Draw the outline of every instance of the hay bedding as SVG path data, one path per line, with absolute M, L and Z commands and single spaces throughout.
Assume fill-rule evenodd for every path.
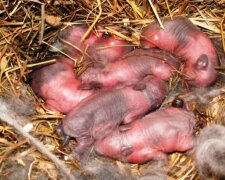
M 83 169 L 79 167 L 79 163 L 71 159 L 69 155 L 74 145 L 73 141 L 65 148 L 60 148 L 60 139 L 55 133 L 55 129 L 63 116 L 46 110 L 41 99 L 38 99 L 32 92 L 28 84 L 29 73 L 36 67 L 51 61 L 41 61 L 55 54 L 48 51 L 57 36 L 57 33 L 68 25 L 77 24 L 88 24 L 91 31 L 96 23 L 104 24 L 106 33 L 110 33 L 115 34 L 131 42 L 138 47 L 138 38 L 142 28 L 155 19 L 159 21 L 166 16 L 184 15 L 191 19 L 193 23 L 198 26 L 211 37 L 216 38 L 222 38 L 222 41 L 216 41 L 221 50 L 225 47 L 224 38 L 225 0 L 219 0 L 215 1 L 211 0 L 206 1 L 198 0 L 173 1 L 169 0 L 152 1 L 144 0 L 98 0 L 94 1 L 86 0 L 68 1 L 54 0 L 46 0 L 42 1 L 34 0 L 0 0 L 0 66 L 1 70 L 0 77 L 1 107 L 0 114 L 6 114 L 10 115 L 15 119 L 20 119 L 19 124 L 26 127 L 27 131 L 40 140 L 43 144 L 66 164 L 68 170 L 76 173 L 75 177 L 86 177 L 86 179 L 132 179 L 138 179 L 150 166 L 154 172 L 155 165 L 151 165 L 152 161 L 146 165 L 129 165 L 118 162 L 105 160 L 105 162 L 96 159 L 92 161 Z M 59 171 L 56 166 L 42 151 L 38 151 L 36 147 L 29 144 L 29 141 L 22 136 L 12 126 L 2 121 L 0 123 L 0 179 L 65 179 L 66 170 Z M 196 129 L 196 135 L 205 126 L 214 123 L 224 123 L 224 112 L 225 104 L 223 92 L 224 92 L 224 67 L 225 63 L 224 54 L 220 53 L 221 66 L 217 67 L 220 73 L 217 82 L 206 90 L 184 88 L 180 88 L 179 77 L 174 77 L 170 82 L 171 92 L 169 97 L 165 101 L 163 106 L 167 106 L 175 96 L 179 95 L 183 98 L 189 101 L 190 106 L 195 113 L 198 120 L 198 129 Z M 183 154 L 173 153 L 169 159 L 169 165 L 166 169 L 168 179 L 199 179 L 191 157 Z M 130 34 L 125 34 L 113 30 L 107 27 L 111 25 L 118 25 L 128 30 Z M 77 68 L 77 74 L 82 69 Z

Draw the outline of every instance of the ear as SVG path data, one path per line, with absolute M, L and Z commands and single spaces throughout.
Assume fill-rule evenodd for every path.
M 131 130 L 131 126 L 128 124 L 124 125 L 119 126 L 119 131 L 121 132 L 125 132 L 129 130 L 130 128 Z
M 123 156 L 128 156 L 133 153 L 133 148 L 132 147 L 128 147 L 122 146 L 121 148 L 121 152 Z
M 133 90 L 140 91 L 144 90 L 145 88 L 146 90 L 146 84 L 144 83 L 137 83 L 137 84 L 133 86 Z
M 195 65 L 197 70 L 203 70 L 207 68 L 208 67 L 209 59 L 208 61 L 208 56 L 206 54 L 202 54 L 197 60 L 197 61 Z

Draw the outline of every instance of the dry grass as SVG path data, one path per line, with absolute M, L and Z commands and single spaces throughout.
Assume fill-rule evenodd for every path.
M 223 41 L 223 47 L 225 51 L 224 35 L 225 31 L 225 0 L 210 0 L 206 1 L 200 0 L 161 0 L 157 1 L 149 0 L 78 0 L 74 1 L 70 0 L 45 0 L 41 1 L 37 0 L 0 0 L 0 13 L 1 17 L 0 22 L 0 90 L 2 95 L 12 93 L 18 97 L 22 96 L 21 91 L 21 87 L 28 86 L 27 78 L 29 74 L 35 66 L 39 66 L 45 63 L 51 63 L 51 61 L 43 62 L 43 59 L 53 56 L 48 50 L 57 36 L 58 32 L 68 26 L 74 24 L 88 24 L 89 28 L 83 38 L 84 39 L 97 23 L 104 24 L 106 31 L 129 41 L 138 46 L 138 39 L 141 29 L 151 21 L 156 20 L 161 24 L 161 19 L 167 16 L 172 17 L 178 15 L 184 15 L 191 19 L 192 22 L 198 26 L 211 37 L 222 37 Z M 39 179 L 40 172 L 45 172 L 50 179 L 57 179 L 60 177 L 59 173 L 52 162 L 38 152 L 33 146 L 29 145 L 28 141 L 18 136 L 14 128 L 2 122 L 0 125 L 0 166 L 1 172 L 0 177 L 6 178 L 11 173 L 7 163 L 9 161 L 13 161 L 25 167 L 29 166 L 26 176 L 30 179 Z M 30 119 L 33 125 L 31 133 L 45 144 L 47 148 L 52 151 L 67 164 L 70 169 L 77 169 L 77 163 L 69 159 L 69 154 L 73 146 L 73 142 L 65 149 L 59 149 L 60 138 L 54 133 L 56 127 L 63 116 L 46 111 L 42 101 L 36 97 L 28 87 L 28 91 L 36 100 L 36 114 Z M 196 112 L 196 116 L 203 124 L 218 123 L 224 119 L 225 96 L 219 95 L 214 98 L 208 98 L 208 105 L 204 108 L 200 108 L 194 99 L 190 102 L 192 109 Z M 197 179 L 197 175 L 191 158 L 182 154 L 173 154 L 170 158 L 170 165 L 168 169 L 168 176 L 172 179 Z M 111 25 L 118 25 L 130 31 L 130 35 L 124 34 L 110 28 Z M 170 83 L 177 83 L 176 77 Z M 218 82 L 216 86 L 222 86 Z

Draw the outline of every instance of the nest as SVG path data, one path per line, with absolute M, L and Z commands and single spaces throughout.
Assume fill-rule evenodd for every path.
M 128 41 L 132 42 L 134 46 L 139 46 L 139 36 L 142 28 L 155 19 L 161 24 L 161 19 L 168 16 L 171 17 L 178 15 L 183 15 L 187 17 L 196 25 L 210 37 L 222 39 L 221 47 L 225 49 L 224 35 L 225 7 L 225 0 L 219 0 L 215 1 L 187 0 L 183 1 L 161 0 L 157 1 L 145 0 L 97 0 L 93 1 L 87 0 L 67 1 L 55 0 L 13 0 L 9 1 L 5 0 L 0 0 L 0 12 L 1 16 L 0 25 L 0 66 L 1 70 L 0 83 L 0 89 L 2 98 L 10 102 L 12 111 L 21 119 L 20 124 L 27 125 L 28 131 L 42 142 L 50 150 L 65 163 L 70 170 L 75 170 L 79 169 L 79 164 L 68 156 L 72 150 L 74 143 L 70 143 L 66 148 L 59 148 L 61 140 L 56 134 L 55 130 L 63 115 L 50 112 L 45 108 L 41 99 L 35 96 L 30 87 L 28 82 L 29 78 L 29 73 L 36 67 L 50 62 L 42 60 L 56 54 L 50 52 L 51 45 L 57 37 L 58 32 L 70 25 L 77 24 L 87 24 L 89 29 L 83 38 L 85 38 L 90 30 L 94 29 L 97 23 L 104 24 L 106 33 L 114 34 Z M 54 163 L 50 161 L 48 157 L 44 156 L 11 126 L 1 120 L 0 125 L 0 142 L 1 146 L 0 151 L 0 179 L 9 179 L 21 177 L 19 179 L 59 179 L 63 177 L 57 169 Z M 176 94 L 189 100 L 190 108 L 195 112 L 199 124 L 196 134 L 205 126 L 214 123 L 224 123 L 225 96 L 223 95 L 224 73 L 224 59 L 220 58 L 222 66 L 218 67 L 220 75 L 216 83 L 210 89 L 210 93 L 204 92 L 207 97 L 199 98 L 190 98 L 194 95 L 203 93 L 189 90 L 191 89 L 183 89 L 179 92 L 173 89 L 173 93 L 167 99 L 164 103 L 166 106 Z M 194 166 L 192 157 L 184 154 L 174 153 L 169 156 L 169 165 L 166 171 L 169 179 L 198 179 L 198 174 Z M 135 165 L 129 165 L 131 173 L 134 177 L 141 173 L 141 166 Z M 127 35 L 110 28 L 111 25 L 117 25 L 128 30 L 131 34 Z M 113 162 L 121 169 L 125 166 L 121 163 L 117 162 Z M 171 83 L 177 82 L 175 76 Z M 86 174 L 80 170 L 80 174 Z

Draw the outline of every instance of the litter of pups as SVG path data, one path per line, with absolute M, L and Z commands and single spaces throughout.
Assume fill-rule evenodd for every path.
M 81 156 L 92 147 L 101 155 L 126 162 L 137 163 L 145 163 L 151 159 L 164 160 L 167 154 L 178 151 L 185 152 L 192 149 L 196 146 L 196 161 L 200 172 L 204 174 L 200 155 L 204 149 L 199 141 L 195 142 L 194 130 L 196 122 L 193 113 L 184 106 L 185 102 L 178 104 L 174 102 L 173 107 L 157 110 L 168 93 L 167 81 L 179 71 L 180 66 L 184 64 L 184 73 L 182 77 L 187 84 L 197 87 L 206 87 L 213 83 L 217 77 L 217 73 L 214 67 L 219 64 L 216 50 L 209 38 L 195 26 L 186 17 L 174 17 L 173 20 L 165 19 L 164 24 L 165 29 L 161 29 L 156 21 L 144 28 L 140 37 L 140 48 L 133 49 L 130 43 L 112 36 L 104 37 L 101 31 L 102 27 L 97 27 L 97 33 L 93 32 L 82 42 L 80 40 L 88 28 L 84 26 L 72 26 L 60 33 L 59 38 L 54 45 L 67 53 L 75 59 L 83 58 L 90 67 L 79 76 L 75 74 L 73 61 L 62 56 L 56 58 L 56 63 L 38 69 L 31 74 L 31 85 L 35 93 L 44 99 L 47 107 L 52 110 L 67 114 L 62 121 L 61 131 L 63 135 L 75 138 L 77 144 L 73 153 L 77 157 Z M 220 170 L 211 168 L 215 173 Z

